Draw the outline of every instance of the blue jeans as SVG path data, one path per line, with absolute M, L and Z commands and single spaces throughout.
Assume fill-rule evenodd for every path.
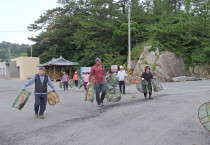
M 45 110 L 46 110 L 47 100 L 47 94 L 35 94 L 35 102 L 34 109 L 36 114 L 40 113 L 39 114 L 41 117 L 43 115 Z

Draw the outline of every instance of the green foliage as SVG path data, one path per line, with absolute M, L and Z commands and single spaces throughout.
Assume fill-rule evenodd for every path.
M 67 59 L 73 61 L 77 61 L 83 66 L 92 66 L 96 57 L 100 57 L 108 70 L 112 64 L 118 64 L 118 65 L 126 63 L 128 52 L 128 32 L 127 9 L 125 1 L 102 0 L 82 1 L 59 0 L 58 2 L 62 6 L 47 11 L 36 21 L 27 28 L 31 31 L 40 31 L 41 33 L 37 36 L 29 39 L 35 43 L 33 46 L 33 56 L 39 56 L 42 62 L 48 61 L 53 57 L 58 57 L 61 55 Z M 152 46 L 150 51 L 154 50 L 158 47 L 161 52 L 166 50 L 174 52 L 176 55 L 180 55 L 185 58 L 186 68 L 197 63 L 210 63 L 210 12 L 210 0 L 202 0 L 198 1 L 194 0 L 148 0 L 141 3 L 137 0 L 133 0 L 131 4 L 131 58 L 135 60 L 139 59 L 140 54 L 143 50 L 144 46 Z M 27 50 L 28 54 L 30 54 L 30 50 Z M 4 52 L 0 49 L 2 53 Z
M 0 62 L 3 61 L 8 61 L 13 58 L 15 58 L 21 56 L 22 56 L 23 53 L 25 53 L 24 56 L 27 56 L 26 50 L 27 52 L 27 50 L 30 46 L 26 44 L 18 44 L 7 42 L 2 41 L 4 42 L 0 43 Z

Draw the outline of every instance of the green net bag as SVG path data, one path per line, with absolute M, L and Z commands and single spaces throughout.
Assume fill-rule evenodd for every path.
M 114 89 L 109 89 L 106 94 L 107 101 L 110 102 L 116 102 L 120 100 L 121 100 L 121 92 L 120 94 L 119 89 L 118 89 L 112 88 Z
M 12 106 L 12 107 L 17 108 L 20 110 L 23 108 L 27 101 L 31 93 L 26 91 L 21 91 L 15 100 Z
M 71 88 L 74 87 L 75 83 L 73 79 L 70 79 L 68 82 L 68 84 Z
M 163 90 L 163 88 L 161 82 L 157 79 L 153 79 L 151 80 L 152 84 L 154 93 L 155 92 L 161 92 L 159 91 Z

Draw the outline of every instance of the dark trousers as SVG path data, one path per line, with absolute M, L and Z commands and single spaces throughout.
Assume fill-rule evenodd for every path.
M 152 87 L 151 82 L 148 82 L 148 89 L 144 94 L 145 98 L 147 95 L 149 90 L 149 96 L 153 95 L 152 94 Z
M 89 82 L 84 82 L 84 88 L 86 92 L 87 90 L 87 83 Z
M 63 82 L 63 86 L 64 90 L 68 90 L 68 82 Z
M 102 102 L 103 104 L 103 101 L 105 97 L 106 93 L 105 84 L 104 82 L 100 82 L 96 83 L 95 81 L 95 86 L 96 96 L 96 100 L 99 106 Z M 102 92 L 101 96 L 100 98 L 100 94 Z
M 35 102 L 34 109 L 36 114 L 40 113 L 39 114 L 41 117 L 43 115 L 45 110 L 46 110 L 47 100 L 47 94 L 35 94 Z
M 125 82 L 123 81 L 119 81 L 119 87 L 121 94 L 122 92 L 122 86 L 123 88 L 123 93 L 125 93 Z
M 75 80 L 75 85 L 77 88 L 78 84 L 78 80 Z

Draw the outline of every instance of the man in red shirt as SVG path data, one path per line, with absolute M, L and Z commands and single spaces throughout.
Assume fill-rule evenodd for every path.
M 93 74 L 95 78 L 94 82 L 95 80 L 95 84 L 94 88 L 95 86 L 96 96 L 96 100 L 98 104 L 99 108 L 100 107 L 104 106 L 103 101 L 106 94 L 106 92 L 104 80 L 104 75 L 108 75 L 105 73 L 104 74 L 103 67 L 101 64 L 101 60 L 100 58 L 96 58 L 96 63 L 91 69 L 91 71 L 89 77 L 89 82 L 91 81 Z M 100 92 L 102 92 L 101 97 L 100 96 Z

